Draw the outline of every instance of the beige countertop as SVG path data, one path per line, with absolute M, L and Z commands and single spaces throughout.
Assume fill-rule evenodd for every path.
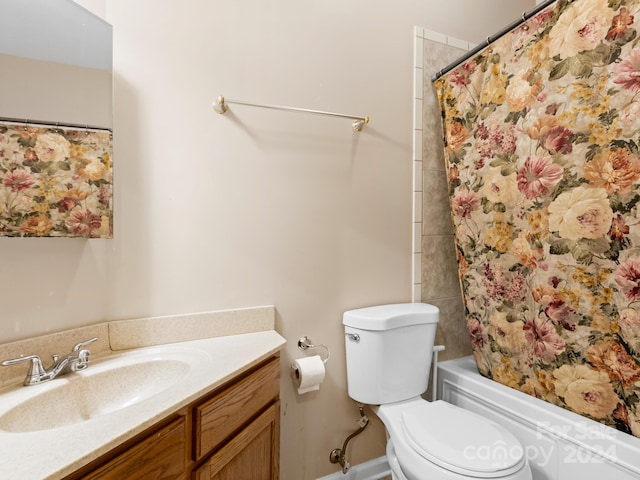
M 150 356 L 158 358 L 178 358 L 182 352 L 191 358 L 191 369 L 170 387 L 124 408 L 67 425 L 33 431 L 15 432 L 0 430 L 0 479 L 41 480 L 62 478 L 151 426 L 282 349 L 286 342 L 274 329 L 235 334 L 231 331 L 224 331 L 227 335 L 119 350 L 108 349 L 92 357 L 92 362 L 87 370 L 63 376 L 41 385 L 25 387 L 19 384 L 5 382 L 0 392 L 0 418 L 7 410 L 7 405 L 15 404 L 16 394 L 25 398 L 39 394 L 38 389 L 54 388 L 84 373 L 89 375 L 92 368 L 97 370 L 111 362 L 129 361 L 126 357 L 146 358 Z M 36 421 L 47 425 L 47 405 L 43 405 Z

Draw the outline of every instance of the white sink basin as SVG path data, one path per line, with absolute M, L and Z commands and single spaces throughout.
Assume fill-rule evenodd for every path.
M 159 348 L 142 351 L 134 351 L 115 354 L 90 364 L 86 370 L 69 374 L 40 385 L 16 387 L 2 396 L 3 400 L 0 412 L 0 431 L 20 433 L 41 431 L 69 426 L 126 409 L 158 395 L 187 378 L 194 367 L 205 360 L 201 353 L 183 349 Z

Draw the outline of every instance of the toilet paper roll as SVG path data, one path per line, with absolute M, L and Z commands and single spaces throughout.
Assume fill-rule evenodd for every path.
M 295 387 L 297 388 L 298 394 L 304 394 L 313 391 L 319 390 L 320 384 L 324 379 L 325 375 L 325 370 L 324 363 L 319 355 L 315 355 L 295 360 L 292 366 L 292 375 Z

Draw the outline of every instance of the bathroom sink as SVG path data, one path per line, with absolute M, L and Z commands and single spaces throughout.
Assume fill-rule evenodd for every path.
M 58 428 L 73 425 L 124 410 L 161 394 L 185 379 L 196 365 L 203 360 L 198 353 L 184 349 L 165 351 L 160 348 L 142 352 L 127 352 L 110 356 L 90 364 L 86 370 L 69 374 L 40 385 L 25 387 L 16 387 L 12 391 L 0 395 L 3 399 L 0 411 L 0 430 L 15 433 L 33 432 Z

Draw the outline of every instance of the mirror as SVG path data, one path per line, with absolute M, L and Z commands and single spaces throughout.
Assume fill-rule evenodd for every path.
M 10 120 L 108 129 L 112 129 L 112 26 L 71 0 L 0 0 L 2 11 L 0 18 L 0 116 Z

